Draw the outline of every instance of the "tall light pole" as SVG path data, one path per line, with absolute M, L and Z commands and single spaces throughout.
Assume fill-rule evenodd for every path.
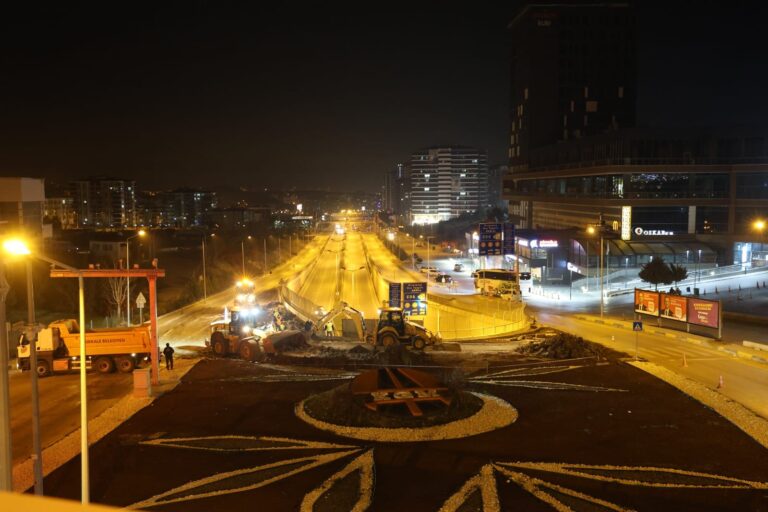
M 206 266 L 206 260 L 205 243 L 206 235 L 204 234 L 201 240 L 202 256 L 202 273 L 203 281 L 204 301 L 207 301 L 207 289 Z
M 598 272 L 600 283 L 600 315 L 602 319 L 604 315 L 604 279 L 603 270 L 604 264 L 603 233 L 601 228 L 600 230 L 600 243 L 599 272 Z M 587 226 L 587 232 L 589 235 L 593 235 L 597 232 L 597 228 L 594 226 Z
M 8 337 L 6 326 L 6 299 L 9 288 L 5 275 L 5 268 L 4 259 L 0 257 L 0 490 L 7 492 L 13 491 L 12 484 L 12 458 L 10 412 L 9 379 L 8 356 L 9 352 Z
M 81 433 L 81 501 L 85 504 L 89 503 L 89 467 L 88 444 L 87 399 L 86 365 L 85 320 L 84 293 L 84 283 L 82 272 L 75 268 L 44 256 L 36 253 L 35 258 L 78 274 L 79 302 L 79 329 L 80 385 Z M 25 244 L 18 240 L 7 240 L 3 245 L 4 250 L 11 254 L 22 256 L 30 256 L 31 252 Z M 3 322 L 1 330 L 4 331 L 5 310 L 3 301 L 0 318 Z M 35 352 L 36 348 L 35 342 L 30 343 L 30 356 Z M 5 347 L 7 355 L 7 337 L 4 333 L 1 337 L 6 339 Z M 3 371 L 7 376 L 7 364 L 4 364 Z M 2 295 L 2 279 L 0 279 L 0 295 Z M 37 372 L 36 366 L 30 370 Z M 7 436 L 10 437 L 10 429 Z
M 126 268 L 130 271 L 130 240 L 137 237 L 142 237 L 146 235 L 146 231 L 144 229 L 140 229 L 135 235 L 131 236 L 126 239 Z M 130 298 L 130 279 L 129 275 L 126 276 L 127 286 L 126 294 L 127 302 L 126 300 L 127 324 L 129 328 L 131 325 L 131 320 L 130 313 L 131 309 Z
M 264 259 L 264 274 L 266 275 L 268 269 L 267 266 L 267 239 L 265 236 L 263 245 Z
M 696 286 L 696 282 L 700 282 L 701 281 L 700 276 L 700 270 L 701 254 L 702 250 L 700 249 L 696 252 L 698 252 L 697 264 L 696 269 L 696 277 L 694 286 Z
M 30 371 L 31 391 L 33 455 L 34 490 L 36 495 L 43 495 L 43 482 L 42 459 L 40 436 L 40 419 L 38 379 L 35 322 L 34 289 L 33 283 L 32 266 L 30 258 L 25 258 L 27 286 L 28 328 L 27 334 L 30 345 Z

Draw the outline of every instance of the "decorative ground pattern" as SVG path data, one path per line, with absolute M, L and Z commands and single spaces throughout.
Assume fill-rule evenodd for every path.
M 467 430 L 464 436 L 427 440 L 407 438 L 414 433 L 392 431 L 390 440 L 381 432 L 361 440 L 352 437 L 338 427 L 323 429 L 296 417 L 297 407 L 310 396 L 338 387 L 340 379 L 349 379 L 355 372 L 305 368 L 288 371 L 229 360 L 203 360 L 173 392 L 161 397 L 92 447 L 92 501 L 128 508 L 158 511 L 199 512 L 255 509 L 324 512 L 401 511 L 482 512 L 512 510 L 539 511 L 675 511 L 768 510 L 768 451 L 719 414 L 647 373 L 620 362 L 598 365 L 523 361 L 519 368 L 492 368 L 467 377 L 465 390 L 487 397 L 488 403 L 505 405 L 514 412 L 514 421 L 483 432 Z M 76 459 L 46 478 L 46 491 L 61 497 L 78 498 L 79 465 Z

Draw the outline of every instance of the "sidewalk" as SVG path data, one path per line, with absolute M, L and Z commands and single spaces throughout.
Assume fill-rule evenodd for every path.
M 768 365 L 768 344 L 748 342 L 747 347 L 743 343 L 717 341 L 703 336 L 661 327 L 653 326 L 648 322 L 643 321 L 643 332 L 663 336 L 681 341 L 706 347 L 730 354 L 731 356 L 759 363 Z M 584 314 L 575 314 L 574 318 L 585 321 L 625 329 L 632 332 L 633 328 L 633 322 L 605 316 L 602 320 L 599 316 Z
M 162 366 L 160 372 L 160 384 L 152 387 L 152 397 L 146 398 L 134 397 L 132 391 L 115 400 L 113 404 L 99 415 L 88 420 L 88 436 L 89 446 L 94 444 L 136 413 L 153 402 L 158 397 L 175 388 L 184 376 L 200 359 L 182 358 L 175 360 L 175 370 L 167 370 Z M 80 454 L 81 429 L 78 428 L 59 440 L 44 448 L 42 453 L 43 467 L 43 475 L 46 476 L 73 458 Z M 13 465 L 13 490 L 22 493 L 34 485 L 33 461 L 31 457 Z

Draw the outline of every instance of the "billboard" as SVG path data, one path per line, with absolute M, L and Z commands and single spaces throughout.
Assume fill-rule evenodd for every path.
M 478 252 L 479 256 L 485 256 L 502 255 L 502 223 L 481 223 L 479 226 L 479 241 Z
M 660 293 L 660 317 L 685 322 L 687 321 L 687 298 L 679 295 L 670 295 L 672 294 Z
M 687 313 L 688 322 L 692 324 L 697 325 L 714 328 L 719 328 L 720 312 L 720 302 L 693 298 L 688 298 Z
M 389 285 L 389 307 L 400 307 L 401 301 L 401 295 L 402 283 L 394 283 L 390 282 Z
M 504 223 L 503 232 L 503 255 L 515 255 L 515 225 L 510 223 Z
M 659 293 L 654 291 L 648 291 L 637 289 L 635 289 L 634 311 L 640 313 L 655 316 L 659 316 Z
M 403 313 L 410 315 L 426 315 L 427 311 L 427 282 L 417 282 L 415 283 L 403 283 Z

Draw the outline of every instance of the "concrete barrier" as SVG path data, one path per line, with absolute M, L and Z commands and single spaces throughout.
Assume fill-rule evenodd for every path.
M 764 343 L 756 342 L 745 340 L 742 343 L 743 346 L 757 350 L 764 351 L 768 351 L 768 344 Z

